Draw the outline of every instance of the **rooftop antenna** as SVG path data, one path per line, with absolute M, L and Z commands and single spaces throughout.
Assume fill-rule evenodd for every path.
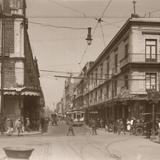
M 131 15 L 132 18 L 138 18 L 139 16 L 140 15 L 136 14 L 136 2 L 137 4 L 136 0 L 134 0 L 132 1 L 133 5 L 133 11 L 134 11 Z
M 134 0 L 132 1 L 133 5 L 134 15 L 136 15 L 136 0 Z

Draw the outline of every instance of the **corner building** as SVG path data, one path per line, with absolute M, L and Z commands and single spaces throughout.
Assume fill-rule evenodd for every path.
M 96 116 L 105 120 L 103 121 L 113 122 L 118 119 L 122 118 L 125 119 L 134 117 L 137 118 L 142 118 L 147 119 L 142 113 L 152 113 L 152 106 L 148 98 L 147 94 L 147 90 L 151 89 L 160 90 L 160 18 L 129 18 L 112 40 L 95 61 L 93 66 L 89 70 L 87 73 L 88 80 L 87 91 L 84 96 L 84 99 L 88 99 L 88 106 L 86 110 L 88 117 Z M 160 112 L 159 102 L 156 106 L 156 112 Z
M 0 108 L 2 113 L 5 117 L 10 118 L 14 120 L 19 117 L 29 117 L 31 121 L 32 126 L 34 126 L 35 122 L 40 119 L 41 111 L 43 111 L 44 103 L 44 99 L 40 84 L 39 77 L 39 73 L 37 61 L 33 56 L 27 29 L 28 29 L 28 22 L 26 16 L 26 4 L 25 0 L 3 0 L 1 2 L 0 25 L 0 52 L 1 84 L 1 98 L 3 98 L 3 102 L 1 102 L 2 106 Z

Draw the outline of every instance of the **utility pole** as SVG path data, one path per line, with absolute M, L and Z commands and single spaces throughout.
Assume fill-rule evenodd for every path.
M 5 14 L 4 16 L 2 11 L 1 15 L 2 17 L 2 30 L 0 31 L 2 31 L 1 46 L 1 106 L 0 111 L 2 114 L 3 116 L 4 108 L 4 18 Z

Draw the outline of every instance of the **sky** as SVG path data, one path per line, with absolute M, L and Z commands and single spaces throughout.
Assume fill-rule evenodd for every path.
M 80 72 L 84 65 L 89 61 L 94 61 L 107 45 L 125 22 L 130 16 L 133 11 L 133 7 L 132 0 L 56 0 L 27 0 L 27 16 L 29 20 L 29 28 L 28 30 L 33 54 L 37 57 L 40 70 L 59 71 L 57 73 L 53 72 L 40 72 L 41 77 L 40 79 L 45 98 L 46 106 L 52 109 L 54 109 L 56 103 L 62 98 L 64 90 L 64 78 L 55 78 L 54 75 L 67 75 L 66 72 Z M 151 17 L 160 17 L 160 0 L 137 0 L 136 7 L 136 13 L 142 16 L 149 16 L 149 11 Z M 87 28 L 92 26 L 92 36 L 93 40 L 91 45 L 87 46 L 86 38 L 87 36 Z M 103 22 L 96 27 L 97 22 L 96 18 L 100 18 L 103 14 Z M 60 26 L 68 27 L 70 28 L 60 28 Z

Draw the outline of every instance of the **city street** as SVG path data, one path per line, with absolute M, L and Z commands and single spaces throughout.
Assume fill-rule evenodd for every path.
M 57 126 L 49 126 L 48 132 L 42 135 L 23 136 L 19 137 L 14 136 L 10 137 L 0 137 L 0 160 L 5 159 L 5 155 L 2 147 L 10 146 L 19 147 L 35 148 L 30 159 L 31 160 L 72 160 L 121 160 L 159 160 L 160 154 L 159 150 L 160 146 L 159 144 L 154 143 L 149 140 L 142 137 L 139 137 L 127 135 L 121 135 L 119 136 L 115 134 L 106 132 L 103 130 L 98 130 L 98 136 L 91 136 L 89 128 L 85 126 L 81 127 L 74 127 L 76 135 L 74 136 L 65 136 L 66 132 L 67 126 L 63 123 Z

